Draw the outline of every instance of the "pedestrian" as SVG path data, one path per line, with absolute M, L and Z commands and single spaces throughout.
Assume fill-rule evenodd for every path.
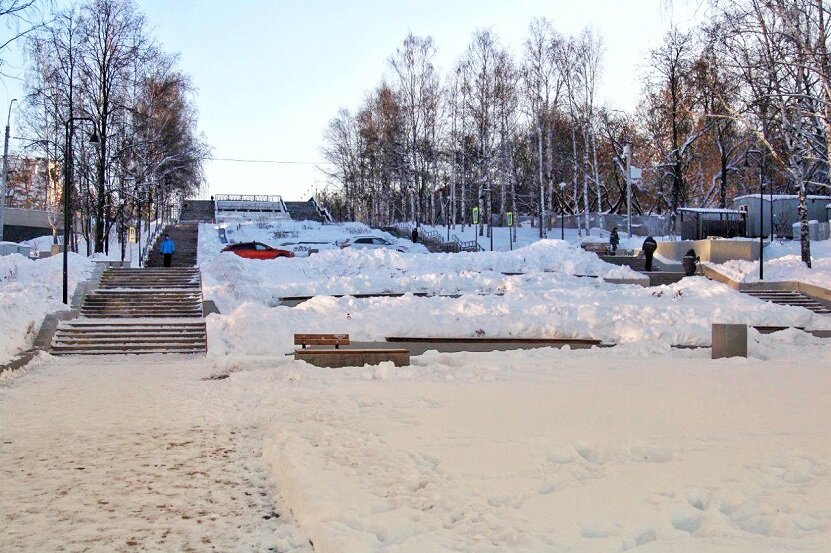
M 612 256 L 616 254 L 617 247 L 620 241 L 619 236 L 617 231 L 617 227 L 614 227 L 611 232 L 610 237 L 610 248 Z
M 686 276 L 693 276 L 696 271 L 697 265 L 700 261 L 700 259 L 695 253 L 694 249 L 690 249 L 685 255 L 683 259 L 682 263 L 684 270 Z
M 642 249 L 645 255 L 645 271 L 649 272 L 653 270 L 652 266 L 653 258 L 654 253 L 657 248 L 657 243 L 654 238 L 650 235 L 643 241 Z
M 174 242 L 171 237 L 167 234 L 165 234 L 165 237 L 162 243 L 161 248 L 161 252 L 163 256 L 164 260 L 164 267 L 171 267 L 172 256 L 175 251 L 175 246 Z
M 414 227 L 411 234 L 411 239 L 413 243 L 417 243 L 418 239 L 418 231 L 416 227 Z

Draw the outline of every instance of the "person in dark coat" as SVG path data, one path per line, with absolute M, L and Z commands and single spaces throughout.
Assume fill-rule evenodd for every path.
M 620 241 L 619 236 L 617 231 L 617 227 L 614 227 L 611 232 L 610 237 L 610 249 L 612 255 L 616 255 L 616 250 Z
M 695 253 L 694 249 L 690 249 L 685 255 L 683 259 L 682 263 L 684 270 L 686 276 L 693 276 L 696 271 L 697 265 L 700 261 L 700 258 Z
M 175 251 L 175 246 L 174 242 L 170 236 L 166 234 L 161 246 L 161 252 L 163 256 L 164 260 L 164 267 L 171 267 L 172 255 Z
M 413 243 L 417 243 L 418 239 L 418 231 L 416 227 L 414 227 L 411 234 L 411 239 Z
M 652 265 L 654 252 L 656 251 L 657 247 L 657 243 L 652 236 L 647 236 L 642 245 L 642 249 L 645 255 L 645 271 L 653 271 Z

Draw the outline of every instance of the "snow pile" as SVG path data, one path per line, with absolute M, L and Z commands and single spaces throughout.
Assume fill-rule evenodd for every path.
M 764 280 L 769 281 L 800 281 L 831 289 L 831 240 L 811 242 L 812 268 L 808 269 L 802 261 L 800 253 L 800 245 L 799 241 L 781 242 L 776 242 L 764 248 Z M 712 265 L 713 268 L 735 281 L 742 282 L 759 282 L 759 261 L 732 260 L 722 264 Z
M 62 256 L 55 256 L 40 260 L 33 260 L 18 254 L 0 256 L 0 339 L 0 363 L 6 363 L 15 355 L 31 346 L 46 314 L 67 308 L 62 302 Z M 71 297 L 77 283 L 88 278 L 93 270 L 93 262 L 80 255 L 69 253 L 69 293 Z
M 507 276 L 500 273 L 522 273 L 550 272 L 571 275 L 591 275 L 609 278 L 638 278 L 638 274 L 628 268 L 604 263 L 595 255 L 561 241 L 545 240 L 514 251 L 424 255 L 412 253 L 401 253 L 388 249 L 366 250 L 352 249 L 323 251 L 306 258 L 280 259 L 263 261 L 244 259 L 229 253 L 218 254 L 222 246 L 212 225 L 204 225 L 200 231 L 200 264 L 203 271 L 203 290 L 206 298 L 215 299 L 221 311 L 226 312 L 248 301 L 276 306 L 279 297 L 334 294 L 423 292 L 433 294 L 490 293 L 505 287 Z M 319 229 L 316 238 L 321 238 Z
M 609 343 L 646 343 L 663 350 L 673 345 L 710 345 L 712 323 L 743 323 L 752 325 L 795 326 L 810 328 L 831 328 L 831 320 L 802 308 L 777 305 L 738 293 L 727 286 L 696 277 L 668 286 L 650 288 L 628 285 L 608 285 L 596 279 L 585 279 L 545 273 L 504 278 L 498 295 L 467 294 L 457 298 L 445 297 L 420 298 L 412 295 L 390 298 L 316 297 L 293 308 L 283 307 L 270 308 L 254 302 L 243 303 L 228 313 L 208 316 L 209 356 L 243 353 L 262 355 L 292 352 L 293 334 L 306 332 L 347 333 L 355 341 L 382 341 L 389 336 L 594 338 Z

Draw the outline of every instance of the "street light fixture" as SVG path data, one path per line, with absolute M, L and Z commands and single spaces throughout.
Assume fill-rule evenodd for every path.
M 63 254 L 62 297 L 64 305 L 69 305 L 68 294 L 68 254 L 70 235 L 70 228 L 72 224 L 71 207 L 72 171 L 72 140 L 74 132 L 74 121 L 87 121 L 95 124 L 94 120 L 88 117 L 70 117 L 65 122 L 65 138 L 64 175 L 64 221 Z M 89 139 L 90 144 L 97 144 L 99 140 L 94 130 Z
M 759 279 L 763 281 L 763 268 L 764 254 L 763 256 L 764 240 L 763 218 L 764 216 L 763 201 L 764 183 L 763 179 L 764 169 L 764 162 L 765 158 L 764 154 L 761 150 L 753 149 L 748 149 L 745 154 L 745 166 L 750 167 L 749 159 L 751 154 L 757 154 L 759 157 L 759 187 L 760 191 L 759 208 L 759 238 L 760 242 L 759 259 L 760 263 L 759 268 Z M 773 222 L 771 217 L 770 225 L 772 226 Z
M 2 174 L 0 177 L 0 242 L 3 242 L 4 216 L 6 200 L 6 195 L 8 168 L 8 151 L 10 135 L 10 119 L 12 107 L 14 103 L 18 99 L 12 99 L 10 103 L 5 131 L 5 136 L 3 157 Z

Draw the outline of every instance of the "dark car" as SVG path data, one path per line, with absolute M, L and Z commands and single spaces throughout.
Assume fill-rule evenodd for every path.
M 229 245 L 222 250 L 224 252 L 231 252 L 243 258 L 256 259 L 272 259 L 280 257 L 290 258 L 294 257 L 294 253 L 290 251 L 271 247 L 265 244 L 257 242 L 243 242 Z

